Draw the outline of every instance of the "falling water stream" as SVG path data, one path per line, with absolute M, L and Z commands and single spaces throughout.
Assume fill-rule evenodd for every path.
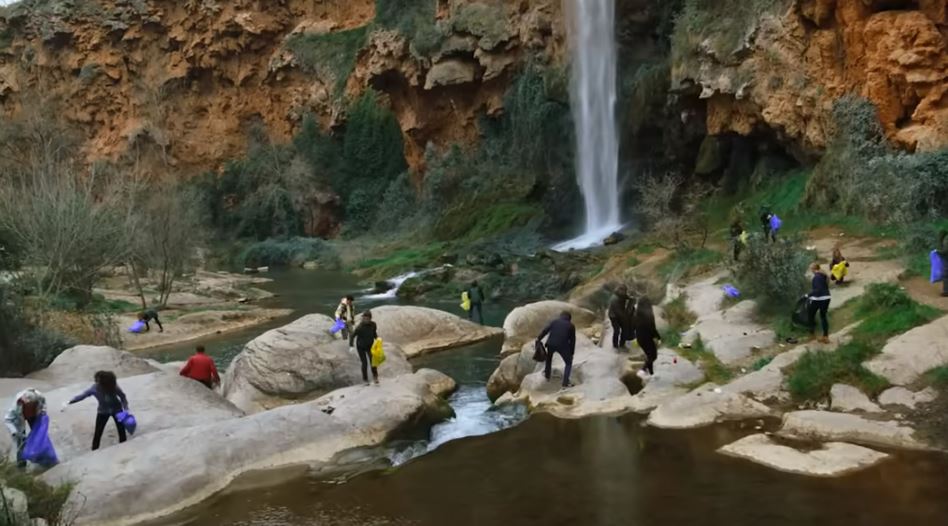
M 553 249 L 562 251 L 585 248 L 601 243 L 604 238 L 621 227 L 619 204 L 618 159 L 618 143 L 615 110 L 617 96 L 615 24 L 615 0 L 565 0 L 564 7 L 567 12 L 572 56 L 571 75 L 571 98 L 577 141 L 577 178 L 584 200 L 586 221 L 584 231 L 579 237 L 556 245 Z

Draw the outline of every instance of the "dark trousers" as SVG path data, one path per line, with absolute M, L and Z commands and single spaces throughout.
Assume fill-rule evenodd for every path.
M 613 330 L 612 339 L 613 348 L 617 349 L 624 347 L 626 343 L 634 339 L 634 331 L 629 326 L 629 324 L 620 318 L 609 317 L 609 319 Z
M 360 348 L 357 350 L 361 363 L 361 368 L 363 381 L 368 382 L 368 372 L 371 368 L 373 379 L 378 380 L 378 372 L 377 367 L 371 367 L 371 348 L 365 349 Z
M 645 339 L 640 338 L 636 340 L 646 356 L 646 361 L 642 369 L 652 375 L 654 374 L 654 363 L 657 359 L 657 348 L 654 339 L 651 338 Z
M 16 442 L 16 456 L 17 466 L 21 468 L 25 468 L 27 464 L 25 459 L 23 459 L 23 451 L 25 447 L 26 441 L 26 436 L 21 436 L 17 435 L 14 439 Z M 29 426 L 31 432 L 36 421 L 34 417 L 33 419 L 26 419 L 26 421 Z
M 470 310 L 468 312 L 469 316 L 469 320 L 474 321 L 474 314 L 475 310 L 477 311 L 478 323 L 483 324 L 482 302 L 481 304 L 480 302 L 474 303 L 472 301 Z
M 739 261 L 740 255 L 743 248 L 743 244 L 740 239 L 735 239 L 732 241 L 733 247 L 733 259 L 735 262 Z
M 157 315 L 152 318 L 147 318 L 143 320 L 145 324 L 146 330 L 146 331 L 150 331 L 150 327 L 149 323 L 150 321 L 154 321 L 158 326 L 159 330 L 163 332 L 163 327 Z
M 563 358 L 565 365 L 563 380 L 562 384 L 564 387 L 568 386 L 572 367 L 573 357 L 573 352 L 565 353 L 560 350 L 547 347 L 547 358 L 546 358 L 544 374 L 545 378 L 549 380 L 552 374 L 552 362 L 554 353 L 558 353 Z
M 118 433 L 120 443 L 126 442 L 126 432 L 122 423 L 118 420 L 117 415 L 111 414 L 101 414 L 101 413 L 96 416 L 95 428 L 92 446 L 92 451 L 99 450 L 101 438 L 108 420 L 112 418 L 115 422 Z
M 816 315 L 819 311 L 823 332 L 823 336 L 827 338 L 829 334 L 828 311 L 831 300 L 827 299 L 828 300 L 810 300 L 808 306 L 808 321 L 811 331 L 815 333 L 816 329 Z

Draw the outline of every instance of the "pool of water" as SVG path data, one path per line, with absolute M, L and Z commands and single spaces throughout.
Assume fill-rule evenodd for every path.
M 347 526 L 362 525 L 477 526 L 495 524 L 612 526 L 641 525 L 657 526 L 704 525 L 750 526 L 771 525 L 881 526 L 945 524 L 948 513 L 948 461 L 941 456 L 899 454 L 897 458 L 871 470 L 838 479 L 818 479 L 789 475 L 714 453 L 716 448 L 745 433 L 734 427 L 717 427 L 694 432 L 664 431 L 641 426 L 641 420 L 633 416 L 566 421 L 536 415 L 518 426 L 484 436 L 453 441 L 394 470 L 371 471 L 339 484 L 307 477 L 265 489 L 236 493 L 219 498 L 190 523 L 195 526 Z

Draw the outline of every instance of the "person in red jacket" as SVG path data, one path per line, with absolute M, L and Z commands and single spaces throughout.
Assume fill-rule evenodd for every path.
M 204 346 L 197 346 L 195 355 L 191 356 L 180 372 L 180 375 L 200 382 L 210 389 L 213 389 L 215 385 L 220 383 L 220 378 L 213 359 L 206 355 Z

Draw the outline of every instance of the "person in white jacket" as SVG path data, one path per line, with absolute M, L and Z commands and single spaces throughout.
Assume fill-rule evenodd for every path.
M 31 431 L 40 416 L 46 413 L 46 400 L 44 395 L 36 389 L 30 388 L 22 391 L 17 394 L 11 406 L 5 414 L 4 422 L 12 437 L 17 449 L 17 465 L 22 468 L 26 466 L 26 462 L 23 458 L 23 449 L 25 445 L 27 434 L 27 423 Z

